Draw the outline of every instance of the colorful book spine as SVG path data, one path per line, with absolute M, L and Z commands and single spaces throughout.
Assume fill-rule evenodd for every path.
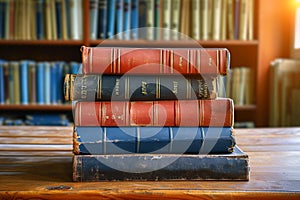
M 138 8 L 139 4 L 139 0 L 131 0 L 131 27 L 130 34 L 131 34 L 130 38 L 136 40 L 140 37 L 138 35 L 139 21 L 139 10 Z
M 199 76 L 195 77 L 169 76 L 148 76 L 146 75 L 126 76 L 98 75 L 66 74 L 64 82 L 65 100 L 70 101 L 78 100 L 81 101 L 99 101 L 122 100 L 164 100 L 187 99 L 215 99 L 217 93 L 216 78 L 207 77 L 205 78 Z
M 107 19 L 108 12 L 107 14 L 108 8 L 108 4 L 107 0 L 100 0 L 99 3 L 98 10 L 99 8 L 98 15 L 98 38 L 101 39 L 106 39 L 107 27 Z
M 74 154 L 99 154 L 130 154 L 134 153 L 177 154 L 197 154 L 220 153 L 231 153 L 235 145 L 235 140 L 232 134 L 233 129 L 230 127 L 88 127 L 90 126 L 80 127 L 74 127 L 73 148 Z
M 115 23 L 116 27 L 116 39 L 118 39 L 122 40 L 123 38 L 124 22 L 124 0 L 116 0 L 116 19 Z
M 172 48 L 167 49 L 153 48 L 128 48 L 98 47 L 90 47 L 82 46 L 81 50 L 82 52 L 82 72 L 85 74 L 89 74 L 93 73 L 98 74 L 162 74 L 202 74 L 226 75 L 228 71 L 230 62 L 230 52 L 225 48 Z
M 35 4 L 36 20 L 36 31 L 37 39 L 44 39 L 44 23 L 45 9 L 44 11 L 45 4 L 44 0 L 36 0 Z
M 183 100 L 153 101 L 132 101 L 126 102 L 122 101 L 100 102 L 77 102 L 74 109 L 74 122 L 75 126 L 196 126 L 233 126 L 233 114 L 234 108 L 233 101 L 228 98 L 218 98 L 214 100 Z
M 123 12 L 124 19 L 123 34 L 124 38 L 122 39 L 128 40 L 130 39 L 130 35 L 131 21 L 131 0 L 124 0 L 124 14 Z
M 30 61 L 21 61 L 20 64 L 20 87 L 21 91 L 20 98 L 20 103 L 23 104 L 28 104 L 29 102 L 29 84 L 28 67 L 28 62 Z
M 73 160 L 73 181 L 79 181 L 83 182 L 88 181 L 114 181 L 118 180 L 122 181 L 135 180 L 139 181 L 144 180 L 146 181 L 171 180 L 175 181 L 182 180 L 249 180 L 249 160 L 248 155 L 243 152 L 236 146 L 233 153 L 229 154 L 200 154 L 196 155 L 186 154 L 181 155 L 171 154 L 133 154 L 111 155 L 74 155 Z
M 44 63 L 42 62 L 38 62 L 37 64 L 36 75 L 36 79 L 38 84 L 35 86 L 37 87 L 36 90 L 37 103 L 40 104 L 44 104 L 45 102 L 45 72 Z
M 98 27 L 98 20 L 102 20 L 98 18 L 98 14 L 99 10 L 98 8 L 99 4 L 98 0 L 89 0 L 89 9 L 90 25 L 90 39 L 94 40 L 97 39 Z
M 0 104 L 4 104 L 5 102 L 5 90 L 4 85 L 5 81 L 4 78 L 5 80 L 4 73 L 4 61 L 0 60 Z
M 44 87 L 45 85 L 44 92 L 44 96 L 45 94 L 44 98 L 45 102 L 43 103 L 47 104 L 51 104 L 51 66 L 49 62 L 44 62 Z
M 107 38 L 109 39 L 113 39 L 113 37 L 115 34 L 115 23 L 116 7 L 116 1 L 108 1 L 108 11 L 107 20 L 108 18 L 107 23 Z

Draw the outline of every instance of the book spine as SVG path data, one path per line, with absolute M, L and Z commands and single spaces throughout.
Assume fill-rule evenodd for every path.
M 131 0 L 131 28 L 130 32 L 131 34 L 130 38 L 136 40 L 140 37 L 138 35 L 139 21 L 139 10 L 138 8 L 139 4 L 139 0 Z
M 180 156 L 172 154 L 150 154 L 106 155 L 74 155 L 73 160 L 73 181 L 106 181 L 110 180 L 114 181 L 119 180 L 123 181 L 134 180 L 144 180 L 148 181 L 167 180 L 224 180 L 249 180 L 249 160 L 248 155 L 242 152 L 236 147 L 234 152 L 230 155 L 226 154 L 216 155 L 182 155 Z
M 37 94 L 36 92 L 37 99 L 37 103 L 40 104 L 44 104 L 45 102 L 45 74 L 44 69 L 45 71 L 44 64 L 45 63 L 40 62 L 38 63 L 37 64 L 37 68 L 36 77 L 37 83 L 36 85 L 37 89 L 36 87 Z
M 89 8 L 90 24 L 90 38 L 94 40 L 97 39 L 98 25 L 98 20 L 102 20 L 98 18 L 98 11 L 99 13 L 98 7 L 99 3 L 98 0 L 90 0 L 89 3 Z
M 104 39 L 106 38 L 107 28 L 107 18 L 108 4 L 107 0 L 100 0 L 98 10 L 99 8 L 98 15 L 98 38 L 100 39 Z
M 28 79 L 29 91 L 29 102 L 33 104 L 36 103 L 37 103 L 36 90 L 38 89 L 36 89 L 38 84 L 36 84 L 36 72 L 37 68 L 36 66 L 36 62 L 32 61 L 34 62 L 30 62 L 28 68 L 28 73 L 29 81 Z
M 13 68 L 13 77 L 14 85 L 13 83 L 14 89 L 13 87 L 14 99 L 14 104 L 20 104 L 21 99 L 20 86 L 20 64 L 19 62 L 15 62 L 15 64 L 14 62 L 12 66 Z
M 74 111 L 74 122 L 75 126 L 229 126 L 233 126 L 234 117 L 233 113 L 234 109 L 233 101 L 228 98 L 220 98 L 213 100 L 179 100 L 175 101 L 171 100 L 165 101 L 134 101 L 126 102 L 122 101 L 102 102 L 77 102 Z
M 124 73 L 133 74 L 193 74 L 197 75 L 202 74 L 226 75 L 229 68 L 230 60 L 230 54 L 228 50 L 224 48 L 208 48 L 204 49 L 190 48 L 192 49 L 184 48 L 166 49 L 150 48 L 146 49 L 138 48 L 120 48 L 98 47 L 94 48 L 83 46 L 81 47 L 82 54 L 82 68 L 83 74 L 126 74 Z
M 45 62 L 44 65 L 44 81 L 43 79 L 44 83 L 44 94 L 45 104 L 50 104 L 51 102 L 51 64 L 49 62 Z
M 231 153 L 235 145 L 235 140 L 232 134 L 232 127 L 96 127 L 84 126 L 86 127 L 75 126 L 73 138 L 73 148 L 74 154 L 121 154 L 142 153 L 146 153 L 185 154 L 229 153 Z
M 20 84 L 21 94 L 20 96 L 21 104 L 28 104 L 29 102 L 29 92 L 28 87 L 29 89 L 28 81 L 29 77 L 28 76 L 28 61 L 21 61 L 20 64 Z
M 116 1 L 108 1 L 108 14 L 107 19 L 108 17 L 107 28 L 107 38 L 108 38 L 112 39 L 115 34 L 115 23 L 116 7 Z
M 9 62 L 5 62 L 3 63 L 4 71 L 4 93 L 5 103 L 8 104 L 11 102 L 10 97 L 10 93 L 9 89 L 10 87 L 10 83 L 9 79 L 10 79 L 9 73 L 11 66 L 10 68 Z
M 123 12 L 124 18 L 123 35 L 124 38 L 122 39 L 128 40 L 130 39 L 130 35 L 131 21 L 131 0 L 124 0 L 124 14 Z
M 70 99 L 64 99 L 70 101 L 78 100 L 83 101 L 99 101 L 122 100 L 164 100 L 187 99 L 215 99 L 217 91 L 216 78 L 205 77 L 192 77 L 192 78 L 177 76 L 113 76 L 68 74 L 65 77 L 65 85 L 70 87 L 63 89 L 70 94 Z M 74 80 L 67 84 L 66 81 Z
M 44 30 L 44 22 L 45 20 L 44 21 L 45 9 L 44 11 L 45 4 L 44 6 L 45 2 L 44 0 L 36 0 L 35 4 L 36 8 L 36 25 L 37 39 L 44 39 L 45 35 Z
M 124 22 L 124 0 L 116 0 L 116 22 L 115 20 L 116 26 L 116 39 L 122 40 L 123 38 Z
M 4 104 L 5 102 L 5 93 L 4 82 L 5 84 L 4 80 L 5 76 L 4 78 L 4 63 L 0 61 L 0 104 Z

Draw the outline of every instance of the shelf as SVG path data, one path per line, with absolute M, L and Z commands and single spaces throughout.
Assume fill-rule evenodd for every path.
M 256 109 L 256 105 L 235 105 L 234 107 L 236 111 L 255 111 Z
M 72 46 L 73 45 L 77 46 L 79 45 L 83 45 L 83 41 L 81 40 L 0 40 L 0 45 L 13 45 L 11 46 L 20 45 L 55 45 L 68 45 Z
M 32 111 L 71 111 L 72 109 L 72 105 L 45 105 L 31 104 L 29 105 L 0 105 L 0 110 L 6 110 L 15 111 L 23 110 Z
M 173 47 L 197 47 L 201 46 L 210 47 L 234 46 L 258 46 L 258 41 L 256 40 L 249 41 L 233 40 L 216 41 L 214 40 L 203 41 L 203 40 L 198 41 L 194 40 L 177 40 L 179 41 L 171 40 L 167 41 L 159 40 L 127 40 L 129 41 L 123 40 L 93 40 L 89 42 L 91 46 L 101 45 L 102 46 L 135 46 L 156 47 L 164 46 Z

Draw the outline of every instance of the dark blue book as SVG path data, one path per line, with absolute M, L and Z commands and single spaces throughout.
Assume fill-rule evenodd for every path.
M 116 17 L 115 21 L 116 31 L 116 39 L 118 39 L 122 40 L 123 38 L 124 22 L 124 0 L 116 0 Z
M 97 35 L 99 39 L 106 39 L 107 27 L 107 18 L 108 12 L 107 14 L 108 8 L 108 4 L 107 0 L 99 0 L 98 13 L 98 22 L 97 27 L 98 25 L 98 31 Z
M 62 2 L 60 1 L 55 1 L 55 9 L 56 21 L 56 25 L 57 37 L 58 39 L 62 39 Z
M 65 100 L 96 101 L 121 100 L 163 100 L 186 99 L 214 99 L 216 96 L 216 85 L 214 84 L 215 80 L 210 78 L 206 79 L 198 76 L 196 77 L 168 76 L 132 75 L 134 76 L 108 75 L 95 75 L 69 74 L 65 76 L 64 87 L 64 91 L 69 92 L 71 98 Z
M 117 181 L 140 180 L 148 181 L 171 180 L 239 180 L 248 181 L 250 168 L 248 155 L 236 146 L 233 152 L 229 154 L 145 154 L 98 155 L 73 155 L 73 181 L 106 181 L 110 180 Z
M 5 20 L 6 15 L 5 17 L 6 13 L 5 11 L 6 7 L 6 2 L 2 1 L 0 1 L 0 39 L 4 39 L 5 37 L 5 26 L 6 22 L 5 24 L 6 18 Z
M 138 9 L 139 9 L 138 13 L 139 17 L 138 16 L 139 32 L 139 39 L 146 39 L 146 32 L 145 27 L 147 27 L 147 0 L 139 0 L 139 4 Z
M 4 84 L 5 84 L 4 67 L 4 62 L 6 61 L 0 60 L 0 104 L 4 104 L 5 102 L 5 88 Z
M 115 34 L 115 26 L 116 10 L 116 1 L 114 0 L 110 0 L 109 2 L 108 0 L 108 5 L 107 22 L 107 38 L 108 38 L 112 39 Z
M 197 154 L 220 153 L 231 153 L 235 145 L 235 140 L 232 134 L 232 127 L 106 127 L 76 126 L 74 130 L 74 154 L 128 154 L 137 153 L 186 154 Z
M 124 38 L 122 39 L 129 40 L 130 38 L 131 21 L 131 0 L 124 0 L 124 21 L 123 32 L 124 32 L 123 36 Z
M 58 67 L 57 63 L 51 63 L 50 70 L 50 103 L 53 104 L 57 104 L 58 102 L 58 96 L 57 98 L 58 90 L 58 82 L 57 84 L 58 76 Z
M 44 31 L 45 15 L 45 1 L 43 0 L 36 0 L 35 2 L 36 18 L 36 27 L 37 39 L 44 39 L 45 35 Z
M 62 103 L 64 99 L 63 85 L 64 75 L 64 62 L 57 62 L 55 63 L 57 72 L 56 73 L 56 83 L 52 85 L 55 85 L 56 86 L 57 96 L 56 94 L 57 99 L 57 103 Z
M 131 34 L 130 38 L 136 40 L 138 39 L 138 35 L 139 21 L 139 11 L 138 13 L 139 9 L 138 8 L 139 4 L 139 0 L 131 0 L 131 27 L 130 34 Z
M 70 72 L 68 73 L 75 74 L 82 74 L 81 63 L 75 62 L 70 62 Z
M 62 114 L 29 114 L 31 115 L 26 115 L 25 124 L 28 125 L 47 126 L 67 126 L 69 125 L 69 121 L 66 115 Z
M 21 104 L 28 104 L 29 102 L 29 82 L 28 69 L 29 61 L 24 60 L 20 62 L 20 87 L 21 91 L 20 96 Z
M 45 77 L 44 64 L 43 62 L 39 62 L 37 63 L 36 74 L 36 102 L 39 104 L 45 104 Z

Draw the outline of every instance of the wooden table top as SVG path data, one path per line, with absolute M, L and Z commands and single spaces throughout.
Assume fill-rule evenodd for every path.
M 72 127 L 10 127 L 0 126 L 0 199 L 92 199 L 147 199 L 151 198 L 158 199 L 256 199 L 300 199 L 300 128 L 271 128 L 249 129 L 235 129 L 237 143 L 240 148 L 250 156 L 250 181 L 154 181 L 100 182 L 88 182 L 82 183 L 72 182 Z

